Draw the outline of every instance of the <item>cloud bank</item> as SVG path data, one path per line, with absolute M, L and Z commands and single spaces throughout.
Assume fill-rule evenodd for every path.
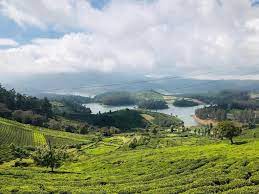
M 64 36 L 55 39 L 45 38 L 34 39 L 23 45 L 12 44 L 16 48 L 0 49 L 0 66 L 3 73 L 19 73 L 24 74 L 98 71 L 103 72 L 119 71 L 133 73 L 137 71 L 147 74 L 177 74 L 184 75 L 193 72 L 205 73 L 212 70 L 215 76 L 225 74 L 228 78 L 232 76 L 237 77 L 248 71 L 253 79 L 258 77 L 259 65 L 259 7 L 252 6 L 250 0 L 230 0 L 226 1 L 216 0 L 173 0 L 145 0 L 141 1 L 129 0 L 113 0 L 101 9 L 94 8 L 87 0 L 61 0 L 57 1 L 47 0 L 1 0 L 0 5 L 0 13 L 17 23 L 23 30 L 29 30 L 31 26 L 46 31 L 50 30 L 67 32 Z

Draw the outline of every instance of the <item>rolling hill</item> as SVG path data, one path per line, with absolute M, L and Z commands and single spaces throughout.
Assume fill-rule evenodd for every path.
M 31 159 L 27 159 L 28 167 L 13 167 L 15 161 L 11 161 L 0 165 L 0 193 L 14 192 L 21 193 L 27 193 L 31 192 L 42 193 L 156 193 L 241 193 L 245 194 L 249 193 L 254 194 L 259 192 L 259 128 L 256 129 L 244 131 L 243 135 L 235 139 L 236 145 L 231 145 L 226 141 L 217 140 L 205 137 L 191 135 L 185 136 L 178 134 L 162 132 L 157 135 L 138 133 L 130 133 L 115 135 L 111 137 L 105 137 L 98 141 L 85 145 L 78 149 L 74 148 L 70 149 L 69 153 L 73 156 L 73 160 L 68 160 L 59 170 L 54 173 L 49 173 L 47 168 L 37 167 L 32 163 Z M 34 145 L 44 144 L 43 137 L 50 135 L 55 139 L 64 139 L 69 143 L 80 142 L 89 140 L 88 136 L 78 135 L 44 129 L 40 131 L 30 126 L 26 126 L 4 120 L 1 120 L 1 125 L 8 127 L 17 127 L 25 133 L 32 133 L 37 135 L 25 136 L 30 138 L 21 138 L 20 144 L 30 144 L 34 141 Z M 134 141 L 136 142 L 134 149 L 129 145 Z M 14 135 L 12 141 L 19 142 Z
M 1 118 L 0 119 L 0 162 L 7 161 L 13 158 L 11 151 L 10 145 L 13 144 L 17 146 L 30 147 L 35 147 L 39 146 L 44 145 L 49 141 L 56 146 L 64 145 L 68 145 L 80 143 L 85 143 L 89 142 L 90 136 L 82 136 L 75 134 L 59 131 L 52 130 L 23 124 L 13 121 Z

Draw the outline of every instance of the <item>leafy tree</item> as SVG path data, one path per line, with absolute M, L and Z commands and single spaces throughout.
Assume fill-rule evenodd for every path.
M 11 144 L 12 153 L 15 158 L 19 158 L 20 160 L 20 161 L 24 158 L 26 158 L 30 156 L 30 153 L 25 149 L 21 147 L 16 146 L 13 144 Z
M 51 168 L 51 172 L 55 172 L 54 171 L 55 168 L 59 168 L 68 157 L 67 153 L 64 151 L 60 149 L 54 149 L 51 144 L 50 142 L 49 142 L 47 147 L 41 148 L 38 149 L 33 156 L 34 161 L 37 165 L 45 167 L 49 167 Z
M 80 128 L 80 129 L 79 133 L 82 134 L 88 134 L 89 132 L 89 130 L 90 126 L 86 124 L 83 124 Z
M 241 132 L 241 128 L 235 126 L 233 122 L 229 121 L 223 121 L 219 123 L 216 129 L 216 133 L 217 133 L 219 137 L 223 138 L 224 137 L 230 140 L 231 144 L 235 143 L 233 141 L 233 137 L 240 135 L 242 131 Z

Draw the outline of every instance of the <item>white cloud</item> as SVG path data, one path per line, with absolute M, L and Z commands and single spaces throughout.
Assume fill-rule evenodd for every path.
M 11 45 L 11 47 L 18 46 L 18 43 L 15 41 L 11 39 L 1 38 L 0 39 L 0 46 L 6 46 L 10 47 Z
M 239 74 L 244 71 L 249 72 L 259 68 L 259 23 L 259 7 L 251 7 L 250 0 L 230 0 L 226 1 L 212 0 L 202 0 L 198 1 L 188 0 L 158 0 L 152 1 L 114 0 L 102 10 L 94 9 L 86 0 L 62 0 L 58 1 L 44 0 L 7 0 L 2 0 L 0 9 L 2 13 L 24 28 L 28 26 L 35 26 L 47 31 L 51 28 L 57 30 L 69 29 L 71 31 L 80 29 L 83 33 L 70 33 L 58 39 L 37 39 L 28 44 L 15 48 L 0 51 L 0 67 L 5 67 L 5 72 L 39 73 L 89 71 L 132 71 L 142 71 L 146 73 L 164 73 L 169 74 L 175 72 L 182 73 L 215 71 L 215 74 L 220 74 L 224 71 L 230 75 L 234 73 Z
M 98 71 L 109 72 L 114 70 L 118 71 L 121 70 L 146 69 L 153 65 L 152 56 L 151 54 L 142 48 L 123 46 L 125 45 L 120 45 L 107 39 L 92 35 L 80 33 L 71 33 L 59 39 L 36 39 L 30 44 L 6 50 L 0 50 L 0 66 L 6 67 L 2 70 L 6 72 L 25 73 L 49 73 L 68 72 L 91 71 Z M 147 66 L 142 66 L 143 63 Z

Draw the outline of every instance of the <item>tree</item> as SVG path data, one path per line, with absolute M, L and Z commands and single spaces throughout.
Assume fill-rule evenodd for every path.
M 39 148 L 36 152 L 33 157 L 34 161 L 37 165 L 45 167 L 49 167 L 51 168 L 51 172 L 55 172 L 54 171 L 55 168 L 59 168 L 68 157 L 67 153 L 64 151 L 60 149 L 54 149 L 51 144 L 52 143 L 48 142 L 48 146 L 43 148 Z
M 219 123 L 216 129 L 217 131 L 217 135 L 218 133 L 219 137 L 224 137 L 230 140 L 231 144 L 235 143 L 233 141 L 233 137 L 240 135 L 242 131 L 241 132 L 241 128 L 235 126 L 233 122 L 229 121 L 223 121 Z
M 17 147 L 13 144 L 11 144 L 11 147 L 13 156 L 20 159 L 21 162 L 23 158 L 26 158 L 30 156 L 30 153 L 28 151 L 21 147 Z
M 42 103 L 41 108 L 43 115 L 44 113 L 47 118 L 52 117 L 53 113 L 52 110 L 52 106 L 48 99 L 46 98 L 45 97 L 42 101 Z
M 80 128 L 79 133 L 82 134 L 88 134 L 89 132 L 89 130 L 90 126 L 86 124 L 83 124 Z

